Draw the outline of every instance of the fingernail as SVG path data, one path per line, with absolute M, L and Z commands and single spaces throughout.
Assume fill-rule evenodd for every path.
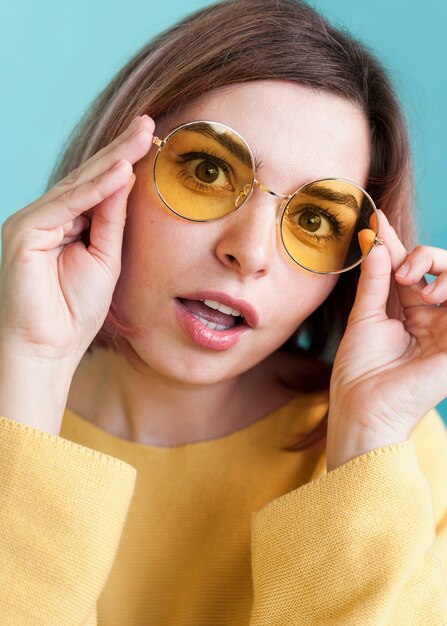
M 362 255 L 366 255 L 370 251 L 373 244 L 374 238 L 374 234 L 371 229 L 361 229 L 357 234 L 359 244 L 361 249 Z
M 405 262 L 398 270 L 395 274 L 398 276 L 399 276 L 403 277 L 407 275 L 410 269 L 410 264 L 407 262 Z
M 422 289 L 421 293 L 423 293 L 426 295 L 431 293 L 434 289 L 436 285 L 433 282 L 429 284 L 423 289 Z
M 377 218 L 375 213 L 373 213 L 370 218 L 369 223 L 372 229 L 376 231 L 377 229 Z

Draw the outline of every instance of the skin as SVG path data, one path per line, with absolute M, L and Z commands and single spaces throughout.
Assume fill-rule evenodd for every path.
M 124 356 L 100 349 L 84 356 L 75 372 L 67 403 L 70 408 L 114 435 L 144 444 L 170 446 L 216 438 L 243 428 L 285 403 L 296 393 L 280 385 L 274 377 L 279 360 L 275 351 L 330 294 L 339 276 L 314 274 L 292 263 L 282 247 L 275 220 L 279 200 L 256 189 L 248 201 L 236 212 L 219 221 L 198 224 L 181 219 L 166 208 L 155 191 L 152 174 L 156 148 L 149 145 L 147 155 L 134 165 L 136 180 L 129 198 L 123 246 L 122 269 L 115 289 L 120 315 L 142 329 L 141 338 L 129 340 L 137 358 L 130 363 Z M 309 181 L 329 177 L 347 178 L 362 186 L 366 183 L 370 156 L 369 127 L 358 105 L 330 94 L 318 94 L 302 86 L 280 81 L 256 81 L 222 88 L 195 100 L 173 117 L 156 120 L 155 136 L 164 138 L 170 129 L 186 121 L 205 119 L 225 123 L 240 133 L 263 161 L 255 176 L 268 188 L 287 195 Z M 260 325 L 244 335 L 237 345 L 220 353 L 194 344 L 181 332 L 172 309 L 175 296 L 213 287 L 251 303 L 259 313 Z

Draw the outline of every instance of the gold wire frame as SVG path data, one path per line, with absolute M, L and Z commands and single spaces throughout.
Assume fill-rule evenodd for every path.
M 152 143 L 158 147 L 153 166 L 153 178 L 155 187 L 161 200 L 170 211 L 182 218 L 193 222 L 216 221 L 224 218 L 229 214 L 239 209 L 252 195 L 255 183 L 260 190 L 283 200 L 278 206 L 276 214 L 276 222 L 279 228 L 282 246 L 294 263 L 308 271 L 319 274 L 338 274 L 346 272 L 360 264 L 370 253 L 374 246 L 383 245 L 384 241 L 378 237 L 379 227 L 379 216 L 377 208 L 372 198 L 364 188 L 351 180 L 339 177 L 322 178 L 306 182 L 290 195 L 283 195 L 269 189 L 255 178 L 255 160 L 251 149 L 247 142 L 237 131 L 222 123 L 209 120 L 195 120 L 182 124 L 170 131 L 164 139 L 153 136 Z M 204 220 L 196 220 L 186 217 L 171 207 L 165 200 L 158 186 L 155 173 L 157 160 L 164 146 L 172 135 L 184 128 L 198 124 L 208 124 L 222 127 L 238 137 L 246 148 L 251 160 L 253 176 L 251 182 L 246 185 L 237 198 L 243 195 L 242 201 L 234 207 L 233 211 L 220 217 Z M 282 223 L 287 212 L 287 208 L 294 197 L 306 187 L 327 180 L 331 180 L 345 182 L 355 187 L 363 193 L 370 203 L 376 217 L 377 226 L 373 243 L 369 251 L 355 263 L 338 271 L 322 271 L 314 270 L 303 265 L 291 255 L 284 241 L 282 230 Z M 248 186 L 248 191 L 244 191 Z

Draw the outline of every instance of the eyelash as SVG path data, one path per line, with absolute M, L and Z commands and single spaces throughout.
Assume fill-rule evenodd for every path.
M 319 241 L 333 242 L 336 236 L 339 237 L 345 233 L 346 229 L 344 225 L 344 222 L 338 219 L 339 213 L 333 213 L 325 209 L 321 208 L 315 209 L 314 207 L 305 205 L 302 209 L 291 214 L 292 216 L 305 211 L 318 215 L 323 214 L 328 220 L 332 225 L 335 231 L 335 235 L 318 235 L 309 233 L 302 229 L 305 234 L 310 238 Z
M 190 161 L 201 158 L 209 158 L 214 161 L 223 171 L 229 177 L 232 171 L 223 157 L 211 150 L 203 149 L 204 150 L 190 152 L 178 155 L 182 158 L 176 162 L 186 164 Z M 327 218 L 334 228 L 336 236 L 342 236 L 345 232 L 344 222 L 338 219 L 339 213 L 333 213 L 320 207 L 317 211 L 313 206 L 306 206 L 302 209 L 317 215 L 322 214 Z M 179 172 L 183 181 L 194 183 L 197 189 L 204 191 L 217 188 L 213 185 L 209 185 L 197 180 L 186 169 Z M 303 228 L 303 232 L 311 239 L 319 241 L 332 242 L 336 239 L 334 235 L 320 235 L 307 233 Z M 291 214 L 295 216 L 298 212 Z
M 190 161 L 202 158 L 208 158 L 213 161 L 222 169 L 226 176 L 230 178 L 232 171 L 231 167 L 227 163 L 222 156 L 213 151 L 203 149 L 205 150 L 191 152 L 180 154 L 181 160 L 178 160 L 177 163 L 186 164 Z M 205 191 L 207 190 L 220 188 L 213 185 L 209 185 L 200 181 L 198 181 L 185 169 L 180 172 L 180 175 L 184 181 L 193 182 L 196 186 L 197 189 Z

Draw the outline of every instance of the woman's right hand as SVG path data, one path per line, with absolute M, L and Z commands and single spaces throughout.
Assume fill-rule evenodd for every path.
M 0 350 L 10 349 L 31 360 L 54 362 L 60 359 L 73 365 L 73 373 L 86 350 L 104 322 L 121 269 L 121 253 L 128 195 L 135 180 L 132 165 L 148 152 L 152 144 L 153 120 L 146 115 L 135 119 L 126 131 L 68 175 L 38 199 L 7 218 L 2 227 L 2 253 L 0 283 Z M 88 226 L 90 243 L 87 248 L 79 236 Z M 91 220 L 84 215 L 88 210 Z

